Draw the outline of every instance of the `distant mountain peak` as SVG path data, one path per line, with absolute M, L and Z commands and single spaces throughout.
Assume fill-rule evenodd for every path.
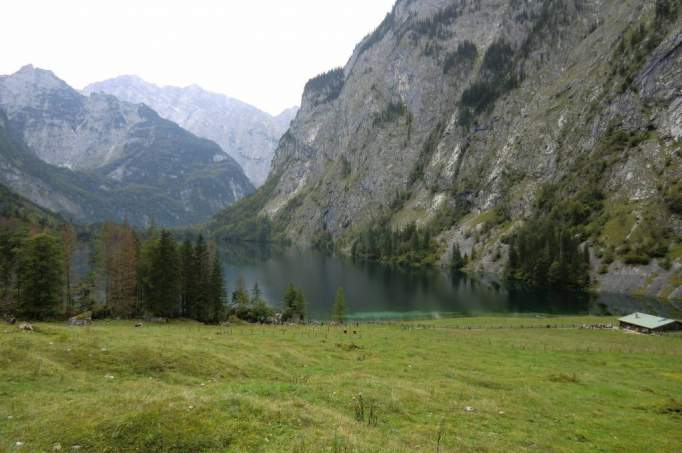
M 6 79 L 12 80 L 26 84 L 38 85 L 47 88 L 61 87 L 62 88 L 70 88 L 67 83 L 56 76 L 52 71 L 36 67 L 31 64 L 28 64 L 21 67 L 16 73 L 6 76 Z
M 82 221 L 90 222 L 113 218 L 121 219 L 128 214 L 134 224 L 143 224 L 152 216 L 163 225 L 183 225 L 201 222 L 222 207 L 227 206 L 252 191 L 253 187 L 236 161 L 225 155 L 216 143 L 196 136 L 173 122 L 162 118 L 147 104 L 127 102 L 103 90 L 95 90 L 87 97 L 69 86 L 50 71 L 26 66 L 14 74 L 0 78 L 0 121 L 19 142 L 10 156 L 10 150 L 0 147 L 0 167 L 11 169 L 0 172 L 0 180 L 42 206 L 69 213 Z
M 298 109 L 294 107 L 285 110 L 280 115 L 274 116 L 246 103 L 223 94 L 212 92 L 196 84 L 184 87 L 160 86 L 146 81 L 136 76 L 126 75 L 91 84 L 84 89 L 83 93 L 105 92 L 132 103 L 143 103 L 151 107 L 163 117 L 177 123 L 198 136 L 214 141 L 219 144 L 225 153 L 233 158 L 240 164 L 251 181 L 256 185 L 263 184 L 269 172 L 271 161 L 280 138 L 288 128 Z

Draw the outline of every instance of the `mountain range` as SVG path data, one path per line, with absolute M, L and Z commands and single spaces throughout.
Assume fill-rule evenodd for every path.
M 591 271 L 591 289 L 682 299 L 682 5 L 675 1 L 548 0 L 540 2 L 513 0 L 399 0 L 383 22 L 356 47 L 347 64 L 308 81 L 299 113 L 277 147 L 269 179 L 256 193 L 218 215 L 210 226 L 218 235 L 231 236 L 253 231 L 253 225 L 268 224 L 259 234 L 307 244 L 333 240 L 336 249 L 347 254 L 359 250 L 374 257 L 401 251 L 400 237 L 382 231 L 405 231 L 411 224 L 424 234 L 415 237 L 412 246 L 436 247 L 437 260 L 447 265 L 456 251 L 465 256 L 466 270 L 500 273 L 510 270 L 524 279 L 569 280 L 562 247 L 578 242 Z
M 682 299 L 682 3 L 678 0 L 633 0 L 628 2 L 595 0 L 399 0 L 378 27 L 358 44 L 346 65 L 315 77 L 306 84 L 300 107 L 274 117 L 239 101 L 195 87 L 159 87 L 130 75 L 92 84 L 79 93 L 50 72 L 28 66 L 13 75 L 0 77 L 0 183 L 36 204 L 81 222 L 128 218 L 134 224 L 158 223 L 173 226 L 206 222 L 214 235 L 234 239 L 291 241 L 362 258 L 413 265 L 439 264 L 469 271 L 501 274 L 535 285 Z
M 274 152 L 282 135 L 286 132 L 297 111 L 295 107 L 273 116 L 241 101 L 219 94 L 209 92 L 195 85 L 183 88 L 168 86 L 161 87 L 147 82 L 136 76 L 127 75 L 88 85 L 82 92 L 86 94 L 106 93 L 126 102 L 147 105 L 164 118 L 174 122 L 200 137 L 214 141 L 230 156 L 240 164 L 249 178 L 255 186 L 261 186 L 267 177 Z
M 78 222 L 98 222 L 106 219 L 121 220 L 127 217 L 133 224 L 144 225 L 154 220 L 160 224 L 169 226 L 186 225 L 204 221 L 217 211 L 233 203 L 254 190 L 239 164 L 212 141 L 198 137 L 172 122 L 162 118 L 148 106 L 124 102 L 113 96 L 98 93 L 86 97 L 49 72 L 29 65 L 12 75 L 0 77 L 0 168 L 0 182 L 39 205 L 64 214 Z

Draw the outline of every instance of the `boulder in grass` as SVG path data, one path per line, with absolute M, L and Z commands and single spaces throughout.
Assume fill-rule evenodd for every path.
M 86 312 L 81 314 L 80 314 L 73 317 L 69 318 L 69 326 L 77 326 L 81 327 L 88 326 L 92 323 L 92 312 Z
M 163 317 L 153 317 L 148 319 L 148 322 L 158 324 L 166 324 L 168 323 L 168 319 Z

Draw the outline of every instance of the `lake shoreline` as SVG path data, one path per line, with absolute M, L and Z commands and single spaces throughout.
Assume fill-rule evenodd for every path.
M 682 317 L 682 308 L 673 301 L 646 297 L 634 297 L 617 293 L 590 291 L 567 291 L 533 288 L 517 282 L 506 282 L 499 274 L 485 273 L 452 273 L 446 267 L 410 268 L 365 261 L 358 262 L 345 255 L 330 255 L 297 245 L 288 246 L 247 243 L 221 242 L 221 253 L 227 289 L 233 289 L 241 278 L 248 289 L 257 283 L 271 307 L 279 309 L 285 288 L 292 282 L 303 290 L 308 302 L 308 317 L 322 321 L 330 319 L 331 303 L 338 288 L 343 287 L 347 293 L 348 313 L 351 318 L 413 318 L 408 314 L 415 313 L 421 319 L 441 316 L 478 314 L 533 313 L 560 315 L 590 314 L 619 315 L 642 311 L 669 317 Z

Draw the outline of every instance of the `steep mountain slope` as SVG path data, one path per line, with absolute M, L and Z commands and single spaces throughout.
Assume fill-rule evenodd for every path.
M 135 104 L 144 103 L 156 111 L 164 118 L 176 123 L 200 137 L 214 141 L 220 145 L 225 152 L 240 164 L 251 181 L 258 187 L 264 182 L 268 174 L 273 154 L 280 138 L 288 128 L 296 113 L 296 108 L 290 109 L 275 117 L 243 102 L 228 97 L 224 95 L 208 92 L 195 85 L 183 88 L 169 86 L 161 87 L 147 82 L 136 76 L 123 76 L 92 84 L 82 91 L 87 94 L 105 93 Z
M 35 204 L 13 192 L 3 184 L 0 184 L 0 224 L 13 226 L 18 225 L 42 225 L 54 227 L 62 225 L 67 222 L 58 215 Z
M 27 199 L 48 210 L 61 213 L 67 217 L 80 222 L 95 222 L 110 219 L 121 220 L 127 217 L 139 225 L 143 225 L 153 219 L 161 224 L 173 225 L 178 222 L 177 214 L 183 209 L 180 203 L 162 194 L 157 190 L 144 187 L 127 187 L 115 181 L 105 179 L 97 175 L 83 173 L 48 164 L 37 158 L 21 141 L 11 134 L 7 126 L 7 118 L 0 111 L 0 182 Z
M 8 186 L 42 206 L 68 214 L 78 221 L 89 222 L 128 217 L 133 224 L 143 225 L 153 219 L 164 225 L 181 225 L 199 222 L 251 192 L 253 188 L 237 163 L 223 152 L 215 143 L 197 137 L 159 116 L 146 106 L 126 103 L 107 95 L 82 96 L 50 72 L 27 66 L 15 74 L 0 78 L 0 110 L 5 118 L 2 127 L 8 143 L 4 150 L 6 165 L 0 175 Z
M 213 225 L 216 231 L 232 232 L 236 213 L 250 202 L 274 223 L 274 231 L 299 243 L 333 239 L 338 248 L 376 258 L 392 257 L 403 250 L 402 240 L 387 233 L 415 223 L 425 233 L 413 240 L 412 249 L 427 237 L 425 248 L 447 264 L 454 244 L 468 259 L 468 270 L 503 272 L 542 282 L 585 283 L 565 276 L 564 242 L 589 248 L 594 289 L 682 298 L 682 199 L 680 183 L 682 172 L 682 60 L 681 2 L 677 0 L 547 0 L 530 2 L 518 0 L 399 0 L 381 25 L 357 46 L 347 65 L 308 82 L 299 113 L 277 149 L 269 182 L 253 197 L 218 215 Z M 557 232 L 543 233 L 539 225 L 549 225 Z M 529 244 L 534 236 L 541 237 L 539 248 Z M 531 271 L 518 264 L 533 263 Z M 511 247 L 514 260 L 507 265 Z

